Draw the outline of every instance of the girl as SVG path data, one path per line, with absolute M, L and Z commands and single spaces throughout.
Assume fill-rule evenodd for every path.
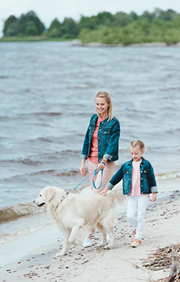
M 115 185 L 123 179 L 123 194 L 128 196 L 127 217 L 130 222 L 134 228 L 132 241 L 131 246 L 136 247 L 140 245 L 143 233 L 145 221 L 145 216 L 147 207 L 149 200 L 149 194 L 152 193 L 152 202 L 156 201 L 157 197 L 157 191 L 156 182 L 153 169 L 149 161 L 145 160 L 142 156 L 145 151 L 145 146 L 143 142 L 139 140 L 131 141 L 130 148 L 130 152 L 132 159 L 122 165 L 122 166 L 116 173 L 109 182 L 104 190 L 100 194 L 106 194 L 107 191 L 113 189 L 114 185 Z
M 110 95 L 106 91 L 101 91 L 96 94 L 95 100 L 95 107 L 97 114 L 95 114 L 91 117 L 90 121 L 85 137 L 81 156 L 82 160 L 81 164 L 80 171 L 83 176 L 86 176 L 85 167 L 85 163 L 88 158 L 88 171 L 91 185 L 93 193 L 98 193 L 105 188 L 106 185 L 113 175 L 114 172 L 115 162 L 118 158 L 119 144 L 120 130 L 120 126 L 119 122 L 117 118 L 113 117 L 112 111 L 112 107 L 113 107 Z M 103 174 L 102 185 L 100 189 L 95 189 L 93 186 L 93 172 L 96 168 L 97 166 L 97 170 L 103 169 Z M 91 235 L 84 241 L 83 247 L 87 247 L 92 246 Z M 101 180 L 101 173 L 98 173 L 95 182 L 96 187 L 99 187 Z

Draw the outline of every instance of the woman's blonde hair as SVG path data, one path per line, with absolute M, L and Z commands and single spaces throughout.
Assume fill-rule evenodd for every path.
M 142 141 L 138 140 L 134 140 L 136 141 L 132 141 L 130 144 L 130 147 L 134 148 L 138 146 L 139 146 L 141 150 L 145 150 L 145 145 Z
M 110 96 L 107 92 L 103 91 L 100 91 L 96 94 L 95 99 L 98 97 L 102 98 L 106 98 L 105 99 L 109 106 L 108 109 L 108 114 L 109 120 L 112 120 L 113 116 L 113 115 L 112 111 L 113 107 L 112 101 Z M 99 115 L 99 114 L 97 110 L 96 110 L 98 117 Z

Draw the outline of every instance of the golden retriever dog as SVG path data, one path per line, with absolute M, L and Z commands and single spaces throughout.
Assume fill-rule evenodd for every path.
M 38 198 L 36 198 L 35 202 L 37 206 L 42 206 L 46 204 L 49 212 L 59 227 L 63 234 L 63 247 L 61 252 L 56 255 L 58 256 L 62 256 L 68 251 L 72 244 L 75 245 L 81 243 L 81 239 L 90 234 L 90 230 L 97 228 L 102 234 L 102 240 L 100 246 L 105 245 L 107 241 L 106 234 L 108 233 L 110 237 L 110 241 L 106 248 L 113 248 L 115 241 L 115 236 L 114 227 L 117 222 L 118 212 L 117 203 L 120 203 L 124 201 L 125 196 L 122 195 L 121 189 L 114 188 L 113 190 L 108 192 L 106 196 L 95 194 L 83 197 L 79 195 L 67 192 L 62 189 L 55 187 L 51 187 L 49 186 L 42 189 Z

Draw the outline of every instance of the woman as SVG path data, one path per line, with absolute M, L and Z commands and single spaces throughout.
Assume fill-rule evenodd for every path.
M 86 133 L 83 146 L 81 158 L 82 158 L 81 164 L 80 171 L 82 175 L 86 176 L 85 165 L 86 159 L 88 159 L 88 172 L 93 193 L 98 193 L 105 188 L 107 184 L 113 175 L 114 172 L 115 162 L 118 158 L 119 144 L 120 130 L 120 126 L 119 122 L 117 118 L 113 117 L 112 110 L 112 103 L 110 95 L 106 91 L 101 91 L 96 94 L 95 100 L 95 108 L 97 113 L 92 116 Z M 97 166 L 97 170 L 103 169 L 103 175 L 102 184 L 100 189 L 95 189 L 93 185 L 93 172 L 96 168 Z M 83 247 L 87 247 L 92 246 L 91 235 L 84 241 Z M 101 172 L 99 172 L 95 180 L 95 186 L 99 188 L 101 181 Z

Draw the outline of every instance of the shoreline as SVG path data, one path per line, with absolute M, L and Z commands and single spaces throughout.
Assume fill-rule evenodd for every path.
M 65 42 L 75 40 L 73 39 L 68 39 L 56 38 L 52 38 L 40 37 L 40 36 L 35 37 L 31 36 L 33 37 L 2 37 L 0 38 L 0 42 L 42 42 L 47 41 L 52 42 L 50 41 L 55 42 L 59 41 L 61 42 Z
M 11 43 L 14 42 L 72 42 L 72 46 L 92 47 L 180 47 L 180 42 L 178 42 L 174 44 L 167 44 L 164 42 L 157 42 L 139 43 L 134 43 L 126 45 L 122 44 L 103 44 L 99 42 L 96 42 L 82 43 L 82 41 L 78 39 L 68 39 L 56 38 L 36 37 L 13 37 L 9 37 L 5 38 L 4 37 L 0 38 L 0 43 L 7 42 Z
M 180 42 L 179 42 L 175 44 L 167 44 L 164 42 L 151 42 L 147 43 L 131 44 L 126 45 L 120 44 L 103 44 L 99 42 L 82 43 L 82 41 L 80 40 L 73 40 L 72 42 L 72 46 L 92 47 L 180 47 Z
M 31 251 L 24 257 L 13 263 L 0 268 L 0 276 L 6 281 L 24 281 L 25 278 L 31 278 L 31 281 L 39 281 L 40 277 L 49 281 L 79 281 L 79 280 L 91 282 L 98 281 L 118 281 L 121 279 L 128 282 L 133 281 L 139 281 L 142 279 L 148 281 L 149 277 L 152 279 L 160 279 L 168 276 L 169 269 L 162 271 L 147 271 L 142 265 L 143 260 L 153 251 L 160 247 L 164 247 L 171 244 L 177 244 L 179 241 L 180 226 L 176 225 L 180 219 L 180 190 L 172 192 L 168 197 L 166 196 L 154 203 L 150 203 L 147 211 L 145 228 L 144 233 L 144 238 L 141 245 L 137 248 L 133 248 L 130 246 L 132 234 L 132 228 L 126 218 L 126 214 L 120 214 L 118 218 L 118 223 L 115 229 L 116 235 L 116 239 L 115 248 L 108 250 L 96 247 L 100 240 L 100 234 L 96 232 L 94 240 L 95 246 L 83 249 L 81 245 L 76 246 L 71 249 L 68 255 L 56 258 L 56 254 L 59 250 L 59 243 L 62 248 L 62 241 L 60 238 L 61 232 L 57 233 L 54 238 L 54 242 L 47 245 L 43 245 Z M 49 234 L 52 232 L 49 229 Z

